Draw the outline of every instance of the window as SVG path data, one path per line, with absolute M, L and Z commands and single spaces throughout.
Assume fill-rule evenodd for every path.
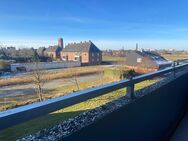
M 62 60 L 68 60 L 68 56 L 64 56 L 63 55 Z
M 92 53 L 92 57 L 94 57 L 94 53 Z
M 101 54 L 97 53 L 97 57 L 98 56 Z
M 137 58 L 137 63 L 141 63 L 142 62 L 142 58 Z
M 80 56 L 75 55 L 74 60 L 75 61 L 80 61 Z
M 74 60 L 77 61 L 80 59 L 77 57 L 75 57 Z

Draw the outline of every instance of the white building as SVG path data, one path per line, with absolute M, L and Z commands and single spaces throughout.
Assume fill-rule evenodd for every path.
M 77 67 L 81 66 L 81 63 L 78 61 L 67 61 L 69 62 L 65 61 L 67 62 L 41 62 L 37 64 L 31 63 L 14 63 L 10 65 L 10 66 L 12 72 L 23 71 L 32 71 L 37 69 L 41 70 L 46 69 L 53 69 L 64 68 L 73 67 Z

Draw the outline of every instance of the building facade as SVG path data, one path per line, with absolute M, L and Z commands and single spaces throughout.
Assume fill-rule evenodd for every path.
M 61 54 L 61 59 L 64 61 L 79 61 L 83 64 L 81 65 L 97 65 L 101 63 L 102 61 L 102 53 L 97 46 L 90 41 L 88 42 L 72 43 L 67 45 L 62 51 Z
M 44 53 L 46 49 L 45 47 L 40 47 L 36 50 L 38 55 L 39 56 L 44 56 Z
M 63 49 L 63 40 L 64 39 L 60 38 L 58 40 L 58 45 L 50 46 L 44 51 L 44 56 L 45 56 L 49 57 L 53 59 L 57 59 L 60 58 L 60 54 Z
M 169 67 L 173 64 L 172 63 L 171 61 L 168 61 L 157 53 L 156 52 L 146 51 L 128 51 L 126 55 L 126 60 L 125 65 L 130 68 L 135 69 L 137 72 L 144 73 L 152 72 Z

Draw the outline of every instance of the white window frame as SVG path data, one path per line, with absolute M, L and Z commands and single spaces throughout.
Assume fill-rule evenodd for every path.
M 142 62 L 142 58 L 141 57 L 137 57 L 137 63 L 141 63 Z
M 80 56 L 76 55 L 74 56 L 74 61 L 80 61 Z M 76 60 L 75 58 L 77 58 Z M 77 60 L 78 59 L 78 60 Z

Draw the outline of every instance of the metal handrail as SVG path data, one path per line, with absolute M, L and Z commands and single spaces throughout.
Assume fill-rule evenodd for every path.
M 105 94 L 119 89 L 127 87 L 127 90 L 126 97 L 132 99 L 130 98 L 135 98 L 134 93 L 134 85 L 137 83 L 165 74 L 172 72 L 176 72 L 174 71 L 188 66 L 188 63 L 184 64 L 183 64 L 154 72 L 146 74 L 129 79 L 123 80 L 116 82 L 111 83 L 80 91 L 69 94 L 55 98 L 44 101 L 31 104 L 12 109 L 6 111 L 0 112 L 0 130 L 4 129 L 17 124 L 27 121 L 46 114 L 50 113 L 69 106 L 88 100 Z

